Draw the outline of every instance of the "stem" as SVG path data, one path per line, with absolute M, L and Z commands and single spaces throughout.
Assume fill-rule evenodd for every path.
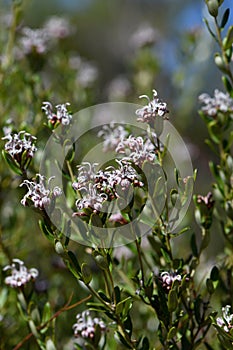
M 221 30 L 218 24 L 217 18 L 215 16 L 215 24 L 217 36 L 219 46 L 221 50 L 224 63 L 226 72 L 230 79 L 233 84 L 233 76 L 231 72 L 230 66 L 226 55 L 222 40 L 221 34 Z
M 20 5 L 16 4 L 13 1 L 12 8 L 12 21 L 9 33 L 8 41 L 6 46 L 5 57 L 4 61 L 3 62 L 2 67 L 4 70 L 8 68 L 11 64 L 13 59 L 13 50 L 14 46 L 16 29 L 17 25 L 17 19 L 19 8 Z

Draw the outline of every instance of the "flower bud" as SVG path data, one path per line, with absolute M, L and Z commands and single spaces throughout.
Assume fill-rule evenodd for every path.
M 211 16 L 216 17 L 218 16 L 218 11 L 219 5 L 218 0 L 206 0 L 207 5 L 208 9 L 209 12 Z
M 64 249 L 60 241 L 57 241 L 55 244 L 55 250 L 57 254 L 62 255 L 64 253 Z

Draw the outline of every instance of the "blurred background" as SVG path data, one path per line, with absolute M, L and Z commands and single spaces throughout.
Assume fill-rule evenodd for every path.
M 43 128 L 42 102 L 48 100 L 55 104 L 70 102 L 73 113 L 87 106 L 110 101 L 124 101 L 140 104 L 139 95 L 146 94 L 152 97 L 152 89 L 156 89 L 161 99 L 167 102 L 170 120 L 184 140 L 189 150 L 194 168 L 199 169 L 194 193 L 206 194 L 211 189 L 212 177 L 208 167 L 209 160 L 214 158 L 204 141 L 207 136 L 206 128 L 198 113 L 199 106 L 198 96 L 205 91 L 212 95 L 216 88 L 222 89 L 221 76 L 213 63 L 213 54 L 218 49 L 209 34 L 203 21 L 204 16 L 211 21 L 205 7 L 204 0 L 31 0 L 25 0 L 20 8 L 13 46 L 9 48 L 9 41 L 12 25 L 11 1 L 1 0 L 0 26 L 1 63 L 8 65 L 6 74 L 1 82 L 0 103 L 1 127 L 1 138 L 8 126 L 13 124 L 16 130 L 25 128 L 38 137 L 37 148 L 43 147 L 50 133 Z M 43 271 L 37 286 L 42 298 L 44 293 L 50 293 L 56 305 L 63 305 L 72 289 L 72 277 L 67 278 L 60 261 L 48 243 L 40 234 L 36 221 L 37 215 L 19 205 L 23 190 L 18 188 L 18 177 L 11 175 L 2 160 L 0 167 L 1 185 L 1 244 L 4 249 L 4 254 L 0 254 L 1 265 L 6 262 L 6 255 L 10 258 L 17 256 L 24 258 L 31 264 L 38 260 L 38 268 Z M 217 224 L 208 253 L 208 260 L 215 256 L 221 246 L 221 238 L 216 238 L 218 230 Z M 45 38 L 37 33 L 38 37 L 33 39 L 24 28 L 39 29 L 43 28 L 50 36 Z M 191 211 L 186 221 L 195 227 L 191 205 Z M 222 11 L 227 7 L 232 8 L 232 0 L 225 0 Z M 16 326 L 13 320 L 15 315 L 8 319 L 13 333 Z M 35 161 L 35 168 L 39 163 L 39 156 Z M 67 339 L 72 331 L 67 328 Z M 79 290 L 80 296 L 85 295 L 84 291 Z M 229 22 L 233 22 L 232 13 Z M 48 292 L 49 286 L 54 287 Z

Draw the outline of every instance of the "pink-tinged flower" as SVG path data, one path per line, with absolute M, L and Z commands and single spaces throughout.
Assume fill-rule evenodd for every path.
M 114 151 L 117 147 L 120 141 L 122 141 L 128 134 L 128 133 L 124 128 L 123 126 L 119 125 L 117 125 L 113 122 L 108 125 L 104 125 L 98 134 L 98 137 L 102 137 L 104 141 L 103 144 L 103 150 L 104 152 L 109 151 Z
M 11 157 L 20 162 L 22 156 L 25 151 L 26 153 L 26 157 L 28 158 L 32 158 L 37 149 L 34 143 L 37 138 L 29 133 L 27 133 L 24 131 L 20 131 L 19 133 L 9 134 L 2 138 L 2 140 L 8 140 L 5 145 L 5 151 L 11 155 Z
M 45 30 L 43 29 L 32 29 L 28 27 L 24 27 L 22 30 L 23 35 L 20 39 L 20 46 L 22 50 L 25 55 L 35 52 L 40 55 L 44 54 L 48 51 L 49 39 L 47 34 Z
M 44 30 L 45 30 L 49 38 L 54 39 L 61 39 L 66 37 L 70 35 L 71 33 L 71 27 L 69 22 L 66 18 L 55 16 L 51 16 L 47 21 L 44 26 Z
M 169 112 L 167 108 L 167 104 L 166 103 L 161 101 L 157 96 L 157 91 L 153 89 L 153 100 L 149 100 L 151 99 L 146 95 L 142 95 L 138 97 L 141 98 L 146 98 L 148 102 L 148 104 L 140 109 L 136 110 L 136 115 L 138 116 L 137 120 L 144 123 L 149 123 L 154 122 L 156 117 L 163 117 L 164 119 L 168 119 L 165 115 Z
M 216 88 L 214 91 L 214 97 L 210 97 L 207 93 L 204 93 L 199 96 L 199 101 L 204 105 L 201 107 L 201 111 L 206 115 L 213 118 L 217 116 L 218 112 L 227 113 L 233 114 L 233 100 L 228 93 L 224 93 L 220 91 Z
M 117 147 L 116 150 L 117 153 L 121 153 L 127 155 L 123 159 L 129 162 L 133 162 L 137 166 L 141 167 L 144 162 L 147 161 L 153 163 L 156 158 L 156 150 L 154 146 L 150 140 L 148 138 L 145 142 L 141 136 L 135 137 L 131 135 L 128 138 L 124 139 L 119 142 Z
M 68 106 L 71 104 L 67 102 L 63 104 L 59 104 L 55 106 L 56 110 L 54 113 L 53 109 L 53 105 L 49 102 L 43 102 L 42 110 L 44 111 L 46 115 L 49 122 L 53 125 L 55 125 L 57 122 L 62 124 L 63 125 L 68 125 L 70 124 L 72 119 L 72 115 L 70 113 L 67 109 L 67 105 Z
M 73 326 L 74 334 L 76 338 L 80 337 L 85 339 L 94 340 L 95 335 L 97 326 L 100 329 L 101 333 L 107 332 L 107 327 L 103 320 L 99 318 L 95 317 L 96 318 L 92 318 L 89 311 L 85 311 L 76 316 L 77 321 Z
M 225 330 L 225 332 L 229 332 L 233 327 L 233 314 L 230 313 L 231 306 L 229 305 L 224 306 L 226 307 L 222 307 L 222 311 L 223 317 L 219 317 L 216 319 L 217 325 Z
M 3 271 L 11 270 L 11 275 L 6 277 L 5 279 L 5 283 L 10 286 L 14 288 L 18 288 L 22 287 L 32 280 L 33 281 L 37 278 L 39 273 L 37 269 L 33 268 L 32 268 L 28 270 L 24 264 L 24 262 L 19 259 L 13 259 L 12 265 L 8 265 L 3 268 Z
M 26 185 L 28 189 L 28 191 L 25 195 L 21 201 L 21 204 L 25 206 L 28 204 L 28 200 L 32 202 L 34 207 L 37 208 L 41 209 L 41 210 L 50 205 L 52 199 L 54 199 L 62 194 L 62 190 L 57 186 L 51 189 L 50 184 L 51 180 L 55 177 L 50 177 L 46 182 L 46 178 L 40 174 L 36 174 L 36 180 L 33 181 L 25 180 L 23 182 L 20 186 Z
M 162 286 L 165 290 L 167 293 L 171 289 L 173 282 L 176 280 L 180 282 L 181 282 L 182 278 L 180 274 L 172 273 L 170 273 L 166 271 L 165 271 L 160 274 L 159 278 L 162 284 Z

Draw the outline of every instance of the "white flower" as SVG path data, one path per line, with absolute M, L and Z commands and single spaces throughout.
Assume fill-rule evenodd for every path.
M 141 136 L 135 137 L 131 135 L 126 139 L 123 139 L 122 141 L 118 143 L 116 150 L 117 153 L 121 153 L 126 155 L 126 157 L 122 159 L 127 161 L 131 161 L 138 166 L 141 167 L 144 162 L 144 161 L 148 161 L 152 163 L 156 158 L 156 150 L 154 146 L 150 140 L 148 138 L 145 142 Z
M 128 132 L 120 125 L 116 126 L 114 122 L 113 122 L 108 125 L 104 125 L 98 134 L 98 137 L 102 137 L 104 139 L 103 148 L 104 151 L 111 151 L 115 150 L 121 140 L 125 138 L 128 134 Z
M 34 52 L 34 51 L 38 53 L 39 54 L 43 54 L 47 52 L 48 48 L 48 36 L 45 30 L 43 29 L 32 29 L 28 27 L 24 27 L 22 30 L 23 35 L 20 40 L 20 43 L 24 54 L 28 54 Z
M 230 314 L 230 312 L 231 306 L 229 305 L 224 306 L 226 307 L 222 307 L 222 311 L 223 317 L 218 317 L 216 320 L 218 326 L 222 328 L 227 332 L 233 328 L 232 320 L 233 318 L 233 314 Z
M 81 337 L 85 339 L 93 339 L 95 336 L 96 328 L 98 325 L 102 333 L 107 331 L 107 329 L 106 325 L 102 319 L 96 317 L 92 318 L 89 311 L 85 311 L 76 316 L 77 321 L 73 326 L 74 333 L 75 337 Z
M 141 98 L 146 98 L 148 101 L 148 105 L 145 106 L 137 110 L 136 111 L 136 115 L 138 115 L 138 119 L 137 120 L 141 122 L 148 123 L 153 122 L 157 116 L 160 117 L 164 117 L 166 120 L 166 115 L 169 111 L 167 109 L 167 105 L 166 103 L 161 101 L 157 96 L 157 91 L 153 89 L 153 100 L 150 100 L 148 96 L 146 95 L 142 95 L 138 97 Z
M 28 270 L 24 264 L 24 262 L 19 259 L 13 259 L 13 261 L 11 265 L 9 265 L 5 266 L 3 270 L 5 271 L 7 270 L 11 270 L 11 275 L 6 277 L 4 282 L 14 288 L 21 287 L 28 283 L 29 281 L 34 280 L 36 279 L 39 273 L 37 269 L 33 268 L 32 268 Z
M 68 106 L 71 104 L 67 102 L 63 104 L 59 104 L 55 106 L 56 110 L 56 112 L 53 112 L 53 107 L 51 103 L 49 102 L 43 102 L 42 110 L 44 111 L 49 121 L 53 124 L 54 124 L 57 122 L 61 123 L 63 125 L 69 125 L 72 119 L 72 115 L 68 112 L 67 107 Z
M 163 288 L 167 291 L 169 291 L 171 288 L 174 281 L 176 280 L 180 282 L 181 282 L 182 278 L 181 275 L 173 273 L 170 273 L 166 271 L 165 271 L 161 273 L 159 277 L 162 283 Z
M 26 206 L 28 199 L 32 201 L 35 208 L 43 209 L 49 205 L 51 201 L 51 199 L 59 196 L 62 194 L 62 190 L 57 186 L 52 189 L 49 188 L 49 187 L 51 180 L 55 177 L 50 177 L 47 182 L 48 184 L 46 187 L 46 181 L 45 177 L 40 174 L 36 174 L 36 180 L 34 181 L 24 180 L 20 187 L 24 185 L 26 185 L 28 189 L 28 191 L 21 201 L 22 205 Z
M 219 89 L 214 89 L 214 97 L 210 97 L 207 93 L 204 93 L 199 96 L 199 101 L 203 103 L 204 104 L 201 108 L 204 114 L 205 114 L 211 117 L 215 117 L 218 112 L 228 113 L 226 112 L 233 113 L 233 100 L 228 93 L 224 93 L 218 90 Z
M 93 64 L 89 62 L 82 62 L 78 72 L 77 75 L 76 80 L 77 84 L 82 86 L 83 88 L 87 88 L 92 86 L 95 81 L 97 80 L 99 73 L 97 67 Z
M 131 39 L 131 43 L 133 47 L 133 48 L 138 49 L 148 45 L 153 45 L 155 42 L 157 38 L 157 34 L 154 28 L 152 27 L 148 24 L 144 24 L 140 26 L 133 35 Z
M 64 38 L 70 35 L 71 33 L 71 28 L 69 23 L 67 19 L 61 17 L 55 16 L 51 16 L 47 21 L 44 26 L 44 29 L 49 37 L 52 39 L 57 39 Z
M 97 187 L 90 183 L 87 190 L 87 188 L 82 188 L 82 190 L 86 191 L 85 196 L 84 194 L 83 198 L 77 200 L 76 203 L 77 209 L 81 210 L 85 208 L 90 208 L 97 212 L 101 211 L 103 203 L 103 202 L 107 200 L 108 198 L 107 194 L 103 193 L 98 193 L 96 188 Z
M 133 167 L 129 163 L 116 160 L 118 164 L 119 168 L 116 168 L 112 166 L 108 167 L 104 170 L 101 169 L 97 171 L 96 170 L 97 163 L 92 164 L 88 163 L 85 163 L 79 166 L 79 172 L 77 177 L 77 181 L 72 184 L 73 188 L 81 192 L 82 198 L 76 201 L 77 210 L 81 210 L 85 208 L 91 208 L 96 211 L 101 211 L 103 205 L 106 200 L 111 201 L 119 197 L 118 193 L 119 191 L 119 186 L 121 189 L 121 197 L 122 195 L 122 191 L 127 193 L 127 189 L 129 188 L 131 184 L 136 187 L 142 187 L 143 183 L 139 180 L 141 179 Z
M 16 159 L 19 163 L 20 162 L 22 154 L 26 151 L 27 158 L 28 157 L 33 157 L 34 154 L 37 149 L 34 144 L 34 143 L 37 138 L 29 133 L 27 133 L 24 131 L 20 131 L 19 133 L 9 134 L 2 138 L 4 140 L 8 140 L 8 141 L 5 145 L 5 151 L 10 154 L 12 158 Z

